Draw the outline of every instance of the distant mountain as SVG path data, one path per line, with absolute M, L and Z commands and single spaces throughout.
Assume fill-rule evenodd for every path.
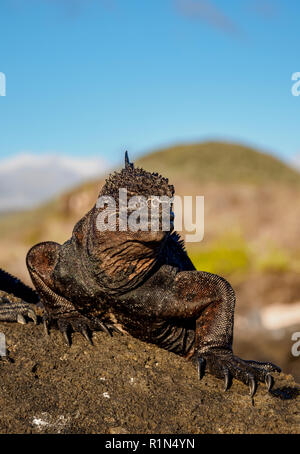
M 0 161 L 0 212 L 17 210 L 29 208 L 41 203 L 59 193 L 86 180 L 103 174 L 107 168 L 107 164 L 103 160 L 90 158 L 82 159 L 52 154 L 42 155 L 38 155 L 23 153 L 8 159 Z

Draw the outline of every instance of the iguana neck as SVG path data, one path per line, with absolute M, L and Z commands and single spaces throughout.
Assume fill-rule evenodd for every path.
M 110 246 L 104 243 L 97 249 L 97 254 L 88 257 L 93 264 L 94 273 L 99 281 L 111 292 L 115 294 L 121 294 L 131 290 L 141 284 L 158 265 L 161 246 L 160 244 L 150 247 L 132 240 L 128 240 L 119 244 L 114 244 Z
M 72 241 L 73 247 L 78 250 L 73 255 L 80 259 L 82 268 L 88 273 L 87 279 L 91 278 L 99 284 L 99 290 L 105 293 L 117 295 L 125 293 L 133 289 L 142 283 L 159 265 L 160 254 L 164 244 L 165 239 L 160 242 L 154 241 L 143 242 L 133 238 L 128 232 L 104 232 L 100 234 L 95 230 L 94 213 L 92 209 L 76 226 L 73 232 Z

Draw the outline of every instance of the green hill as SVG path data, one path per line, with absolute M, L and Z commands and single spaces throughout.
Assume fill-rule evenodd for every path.
M 238 183 L 267 184 L 271 182 L 287 184 L 300 184 L 300 173 L 273 156 L 242 145 L 219 142 L 206 142 L 204 143 L 179 145 L 159 150 L 148 154 L 137 160 L 136 164 L 152 171 L 158 171 L 171 179 L 176 179 L 180 178 L 194 181 L 200 183 L 214 182 L 227 183 Z

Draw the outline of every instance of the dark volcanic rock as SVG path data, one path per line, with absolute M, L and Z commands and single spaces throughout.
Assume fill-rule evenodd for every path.
M 103 333 L 94 333 L 94 347 L 88 345 L 79 334 L 74 334 L 71 349 L 65 346 L 59 333 L 53 330 L 50 337 L 46 338 L 42 327 L 29 324 L 25 326 L 2 323 L 0 329 L 6 336 L 9 353 L 14 362 L 0 361 L 0 433 L 218 433 L 298 433 L 300 426 L 300 406 L 299 387 L 290 376 L 281 375 L 277 378 L 272 394 L 267 393 L 265 386 L 260 385 L 252 406 L 247 387 L 235 381 L 227 393 L 223 393 L 223 383 L 208 375 L 199 383 L 194 366 L 185 360 L 170 353 L 127 336 L 115 335 L 111 338 Z

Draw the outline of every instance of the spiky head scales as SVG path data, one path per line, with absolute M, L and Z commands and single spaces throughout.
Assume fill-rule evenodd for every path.
M 169 185 L 168 179 L 163 177 L 157 173 L 151 173 L 141 168 L 135 168 L 130 162 L 125 168 L 118 172 L 115 172 L 107 178 L 100 194 L 101 196 L 108 195 L 115 198 L 115 199 L 119 197 L 119 189 L 126 188 L 128 197 L 139 195 L 147 197 L 154 196 L 168 196 L 170 199 L 174 194 L 174 189 L 173 185 Z

